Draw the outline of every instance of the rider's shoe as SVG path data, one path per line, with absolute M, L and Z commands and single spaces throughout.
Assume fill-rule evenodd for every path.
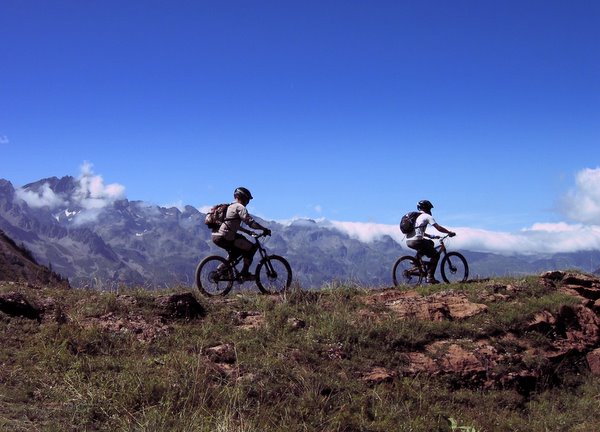
M 248 272 L 243 272 L 239 274 L 239 276 L 240 280 L 245 281 L 251 281 L 255 280 L 255 275 L 252 274 Z
M 228 266 L 224 264 L 220 264 L 217 268 L 215 274 L 220 278 L 224 278 L 229 277 L 230 274 L 228 270 L 229 270 L 229 267 Z
M 436 277 L 427 277 L 426 282 L 430 284 L 439 284 L 440 282 L 436 279 L 434 278 Z

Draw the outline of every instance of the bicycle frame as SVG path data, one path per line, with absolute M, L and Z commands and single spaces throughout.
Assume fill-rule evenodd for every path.
M 260 259 L 256 266 L 255 273 L 252 278 L 242 274 L 236 267 L 244 258 L 243 253 L 231 260 L 232 249 L 227 250 L 229 254 L 228 258 L 218 255 L 211 255 L 205 258 L 198 264 L 195 274 L 196 287 L 204 294 L 209 296 L 218 295 L 226 295 L 232 288 L 234 282 L 241 284 L 250 280 L 254 281 L 261 292 L 267 294 L 280 293 L 288 289 L 292 281 L 292 270 L 286 259 L 278 255 L 268 254 L 266 249 L 259 240 L 265 233 L 259 234 L 252 232 L 246 232 L 254 238 L 256 249 L 259 253 Z
M 257 250 L 260 256 L 259 262 L 263 260 L 267 257 L 267 251 L 259 240 L 260 238 L 265 237 L 264 233 L 259 234 L 253 233 L 249 235 L 254 239 Z M 237 265 L 241 262 L 244 257 L 243 255 L 240 255 L 233 260 L 227 260 L 234 273 L 233 276 L 233 280 L 240 280 L 240 272 L 237 268 Z M 272 264 L 267 260 L 266 260 L 269 272 L 273 272 Z M 229 249 L 227 253 L 232 253 Z M 225 278 L 221 280 L 229 280 Z
M 431 240 L 439 240 L 439 245 L 435 246 L 435 250 L 439 255 L 439 267 L 442 278 L 446 283 L 457 282 L 463 282 L 467 280 L 469 271 L 467 262 L 464 256 L 458 252 L 452 251 L 448 252 L 444 243 L 445 239 L 451 235 L 447 235 L 442 237 L 436 236 L 431 236 Z M 407 255 L 399 257 L 394 264 L 392 268 L 392 276 L 394 285 L 398 286 L 403 283 L 410 284 L 420 284 L 423 279 L 430 273 L 430 260 L 426 261 L 421 253 L 418 252 L 413 255 Z
M 444 240 L 450 236 L 446 235 L 444 236 L 434 236 L 430 238 L 433 240 L 439 240 L 439 245 L 435 246 L 435 249 L 438 251 L 440 260 L 438 262 L 447 254 L 447 250 L 445 245 Z M 415 257 L 420 266 L 421 276 L 425 277 L 427 272 L 427 267 L 431 260 L 424 261 L 422 256 L 417 252 L 415 255 Z

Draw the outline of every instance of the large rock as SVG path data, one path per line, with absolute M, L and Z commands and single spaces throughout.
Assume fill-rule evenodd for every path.
M 460 320 L 486 312 L 488 308 L 483 304 L 474 303 L 469 300 L 465 294 L 449 291 L 442 292 L 423 297 L 419 295 L 414 291 L 389 290 L 367 298 L 366 303 L 375 303 L 384 304 L 398 318 L 404 320 L 414 319 L 434 321 L 451 320 Z
M 160 308 L 162 316 L 166 318 L 185 319 L 196 319 L 206 316 L 206 310 L 196 299 L 191 293 L 183 293 L 157 297 L 155 300 L 155 304 Z
M 586 355 L 586 359 L 590 370 L 592 374 L 596 376 L 600 376 L 600 348 L 596 348 L 596 349 L 590 352 Z
M 18 292 L 11 292 L 0 294 L 0 311 L 11 316 L 23 317 L 31 319 L 40 320 L 43 312 L 41 309 L 34 305 L 22 294 Z

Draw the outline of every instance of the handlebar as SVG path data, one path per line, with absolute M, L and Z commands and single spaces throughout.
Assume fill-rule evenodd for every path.
M 441 240 L 439 241 L 442 242 L 446 239 L 450 237 L 455 237 L 448 234 L 447 234 L 443 236 L 430 236 L 431 239 Z
M 266 232 L 256 233 L 258 232 L 253 232 L 250 234 L 253 238 L 258 239 L 262 237 L 266 237 L 268 235 L 264 233 Z

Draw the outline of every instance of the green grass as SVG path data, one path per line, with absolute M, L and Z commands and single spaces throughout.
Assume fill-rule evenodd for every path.
M 543 381 L 528 395 L 511 388 L 484 389 L 465 385 L 447 377 L 397 375 L 381 384 L 368 383 L 361 377 L 375 366 L 397 371 L 406 361 L 404 353 L 440 339 L 478 339 L 516 330 L 540 310 L 558 311 L 562 305 L 574 303 L 572 298 L 542 286 L 533 279 L 499 281 L 517 286 L 509 301 L 480 301 L 493 290 L 487 282 L 451 286 L 455 290 L 488 305 L 488 313 L 458 322 L 398 321 L 380 305 L 366 305 L 363 300 L 370 290 L 337 284 L 320 291 L 292 291 L 283 298 L 247 293 L 233 293 L 224 299 L 199 299 L 208 314 L 200 320 L 168 322 L 169 331 L 146 342 L 130 331 L 108 331 L 94 322 L 107 314 L 124 319 L 131 313 L 151 321 L 157 313 L 152 300 L 158 293 L 139 290 L 121 292 L 131 297 L 125 301 L 115 293 L 102 293 L 91 291 L 21 290 L 34 303 L 53 297 L 56 308 L 69 319 L 41 322 L 0 314 L 1 349 L 0 354 L 0 430 L 23 431 L 288 431 L 491 431 L 599 431 L 600 379 L 588 374 L 585 368 L 564 364 L 560 381 Z M 207 348 L 232 343 L 234 359 L 230 364 L 216 364 L 207 357 Z M 263 325 L 252 329 L 239 328 L 240 312 L 258 312 L 264 319 Z M 447 285 L 419 289 L 423 296 L 448 289 Z M 545 334 L 522 335 L 544 346 Z M 520 348 L 498 340 L 497 347 L 508 351 Z M 365 319 L 364 311 L 377 315 L 378 319 Z M 14 286 L 0 286 L 0 292 L 15 290 Z

